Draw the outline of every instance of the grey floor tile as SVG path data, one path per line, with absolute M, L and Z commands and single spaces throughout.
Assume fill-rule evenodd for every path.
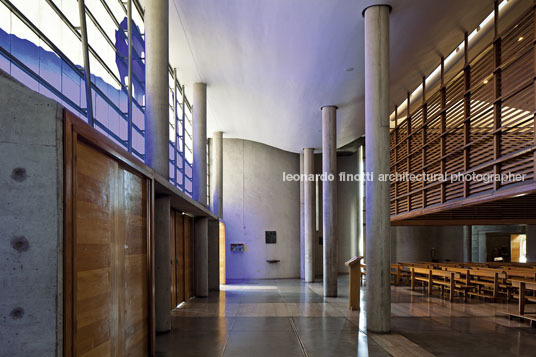
M 208 332 L 204 331 L 174 331 L 170 334 L 156 336 L 156 351 L 158 355 L 163 356 L 197 357 L 200 356 L 206 357 L 221 356 L 224 347 L 228 336 L 225 332 L 215 331 Z
M 439 323 L 430 318 L 426 317 L 391 317 L 391 330 L 398 333 L 402 333 L 405 331 L 421 332 L 440 331 L 447 331 L 451 329 L 447 326 Z
M 360 341 L 357 333 L 341 331 L 326 331 L 311 330 L 307 331 L 303 331 L 299 333 L 302 342 L 308 357 L 320 357 L 359 356 L 390 356 L 380 346 L 373 341 L 366 339 L 366 336 Z
M 350 321 L 343 317 L 293 317 L 293 319 L 297 332 L 306 331 L 338 331 L 353 332 L 357 333 L 358 329 Z
M 300 345 L 294 333 L 292 332 L 247 332 L 237 331 L 230 334 L 223 357 L 249 357 L 253 356 L 258 357 L 303 357 L 303 353 Z
M 233 318 L 225 317 L 172 317 L 172 329 L 177 330 L 204 331 L 221 331 L 230 330 L 232 326 L 233 322 Z
M 280 332 L 287 331 L 292 332 L 292 328 L 289 317 L 235 317 L 234 324 L 232 330 L 233 332 L 238 331 L 246 332 L 263 331 Z

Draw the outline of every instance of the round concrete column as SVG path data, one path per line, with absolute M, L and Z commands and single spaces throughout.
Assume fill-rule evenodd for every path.
M 206 83 L 194 83 L 193 88 L 193 174 L 193 199 L 205 205 L 207 204 L 207 120 L 206 109 L 207 105 L 206 98 Z
M 213 133 L 212 144 L 212 153 L 211 157 L 212 161 L 211 182 L 211 209 L 214 214 L 220 218 L 223 218 L 223 133 L 219 131 Z
M 305 249 L 304 244 L 304 189 L 304 183 L 303 179 L 300 179 L 300 279 L 305 279 L 304 268 L 304 253 Z M 304 154 L 300 152 L 300 175 L 304 175 Z
M 304 183 L 304 273 L 306 282 L 313 282 L 315 277 L 314 268 L 314 248 L 315 226 L 315 180 L 306 180 Z M 314 177 L 314 148 L 306 148 L 304 151 L 304 174 L 308 176 L 311 175 Z
M 145 162 L 158 173 L 166 178 L 169 178 L 169 120 L 168 69 L 169 61 L 168 24 L 169 20 L 168 7 L 168 0 L 153 0 L 145 9 L 145 41 L 146 63 L 146 102 L 145 125 Z
M 336 113 L 337 107 L 333 106 L 324 106 L 322 109 L 322 172 L 324 176 L 322 195 L 323 213 L 323 282 L 324 296 L 329 297 L 337 297 L 338 239 L 336 230 L 337 220 L 337 170 L 336 163 L 337 159 L 336 154 Z
M 374 180 L 366 184 L 366 216 L 367 298 L 367 329 L 373 332 L 385 333 L 390 331 L 391 308 L 390 277 L 390 210 L 389 181 L 379 181 L 379 174 L 389 174 L 389 17 L 390 7 L 385 5 L 370 6 L 364 11 L 365 27 L 365 141 L 366 171 L 374 174 Z
M 472 227 L 473 226 L 469 225 L 463 227 L 463 236 L 464 252 L 463 257 L 464 255 L 464 261 L 467 262 L 471 262 L 472 260 Z

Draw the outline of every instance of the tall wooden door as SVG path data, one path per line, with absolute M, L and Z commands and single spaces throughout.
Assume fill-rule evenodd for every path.
M 172 208 L 170 211 L 170 241 L 171 255 L 170 253 L 171 261 L 171 309 L 175 309 L 179 303 L 177 300 L 177 270 L 176 266 L 178 263 L 176 257 L 176 238 L 175 240 L 176 232 L 175 227 L 176 213 Z
M 183 217 L 185 216 L 178 212 L 175 212 L 175 246 L 175 257 L 176 265 L 175 263 L 176 272 L 175 270 L 176 282 L 176 295 L 177 305 L 184 301 L 185 301 L 185 281 L 184 274 L 185 270 L 184 268 L 185 264 L 184 237 L 184 230 Z
M 78 138 L 74 134 L 72 146 L 73 161 L 72 168 L 72 192 L 68 193 L 66 199 L 70 199 L 72 212 L 66 212 L 66 221 L 72 220 L 72 236 L 66 235 L 65 248 L 67 252 L 65 265 L 66 269 L 66 329 L 68 329 L 65 354 L 79 356 L 147 356 L 149 352 L 150 325 L 149 294 L 150 269 L 148 264 L 149 254 L 149 209 L 148 180 L 125 167 L 118 161 Z
M 193 271 L 192 248 L 193 246 L 191 238 L 192 232 L 191 217 L 185 215 L 177 211 L 171 210 L 171 217 L 171 262 L 172 269 L 171 274 L 171 294 L 172 308 L 176 308 L 181 303 L 193 296 L 192 290 L 193 280 Z
M 184 239 L 184 255 L 185 259 L 184 270 L 185 301 L 189 300 L 190 298 L 194 296 L 194 273 L 193 250 L 193 218 L 189 216 L 183 215 Z

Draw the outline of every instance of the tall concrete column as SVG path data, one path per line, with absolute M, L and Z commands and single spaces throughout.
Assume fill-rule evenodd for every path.
M 195 296 L 200 297 L 207 297 L 209 288 L 209 274 L 208 261 L 209 257 L 208 224 L 209 220 L 208 217 L 196 217 L 194 220 L 194 260 L 195 282 Z
M 470 225 L 466 225 L 468 226 L 463 226 L 463 245 L 464 249 L 463 254 L 464 258 L 464 262 L 472 262 L 472 226 Z
M 207 118 L 207 114 L 206 87 L 206 83 L 194 83 L 193 88 L 193 174 L 193 193 L 192 198 L 206 206 L 207 203 Z
M 212 150 L 211 158 L 212 162 L 211 169 L 211 201 L 210 199 L 211 207 L 211 211 L 221 219 L 223 216 L 223 133 L 220 131 L 213 133 L 212 144 L 211 146 Z
M 305 279 L 304 268 L 304 254 L 305 250 L 304 241 L 304 183 L 303 179 L 300 179 L 300 246 L 299 244 L 300 250 L 300 279 Z M 300 152 L 300 178 L 304 173 L 304 154 Z
M 323 182 L 322 198 L 323 210 L 323 282 L 324 297 L 337 297 L 338 250 L 338 240 L 336 228 L 337 224 L 337 185 L 336 126 L 336 113 L 337 107 L 333 106 L 323 106 L 322 109 L 322 172 L 325 178 Z
M 171 219 L 170 196 L 164 196 L 155 198 L 154 216 L 155 214 L 155 323 L 156 331 L 160 333 L 171 331 L 171 296 L 170 292 L 171 278 L 171 244 L 170 237 Z
M 219 265 L 219 220 L 209 220 L 208 223 L 208 289 L 211 291 L 218 291 L 220 286 Z
M 385 5 L 369 6 L 364 10 L 365 30 L 365 141 L 366 171 L 374 173 L 374 180 L 366 183 L 366 236 L 367 276 L 367 329 L 373 332 L 385 333 L 390 331 L 391 313 L 390 272 L 390 209 L 389 182 L 377 179 L 380 174 L 388 174 L 390 169 L 389 164 L 389 17 L 390 7 Z
M 146 63 L 146 102 L 145 125 L 145 162 L 157 172 L 166 178 L 169 178 L 169 151 L 168 147 L 169 135 L 169 102 L 168 89 L 169 41 L 168 24 L 169 20 L 168 7 L 169 0 L 153 0 L 145 9 L 145 41 Z
M 304 269 L 305 281 L 309 283 L 314 281 L 315 274 L 314 269 L 314 256 L 315 234 L 315 184 L 314 180 L 305 180 L 304 183 Z M 304 151 L 304 174 L 314 176 L 314 148 L 306 148 Z
M 363 150 L 364 146 L 360 145 L 357 150 L 357 172 L 360 176 L 360 180 L 357 183 L 357 244 L 357 251 L 352 253 L 358 256 L 364 256 L 364 218 L 363 214 L 364 198 L 364 173 Z

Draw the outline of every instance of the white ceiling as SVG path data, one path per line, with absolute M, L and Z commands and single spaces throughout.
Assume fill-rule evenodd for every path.
M 190 89 L 193 82 L 202 81 L 208 83 L 208 132 L 222 130 L 225 137 L 253 140 L 297 153 L 304 147 L 320 148 L 321 144 L 321 105 L 338 105 L 337 140 L 338 148 L 364 135 L 364 56 L 363 52 L 364 30 L 362 10 L 374 1 L 357 0 L 170 0 L 170 33 L 171 43 L 170 58 L 179 71 L 180 78 Z M 472 31 L 493 10 L 493 0 L 387 0 L 393 7 L 390 20 L 391 32 L 391 108 L 403 101 L 407 92 L 416 88 L 424 75 L 428 75 L 439 63 L 440 56 L 449 54 L 463 39 L 464 31 Z M 349 67 L 355 68 L 351 73 L 344 70 Z

